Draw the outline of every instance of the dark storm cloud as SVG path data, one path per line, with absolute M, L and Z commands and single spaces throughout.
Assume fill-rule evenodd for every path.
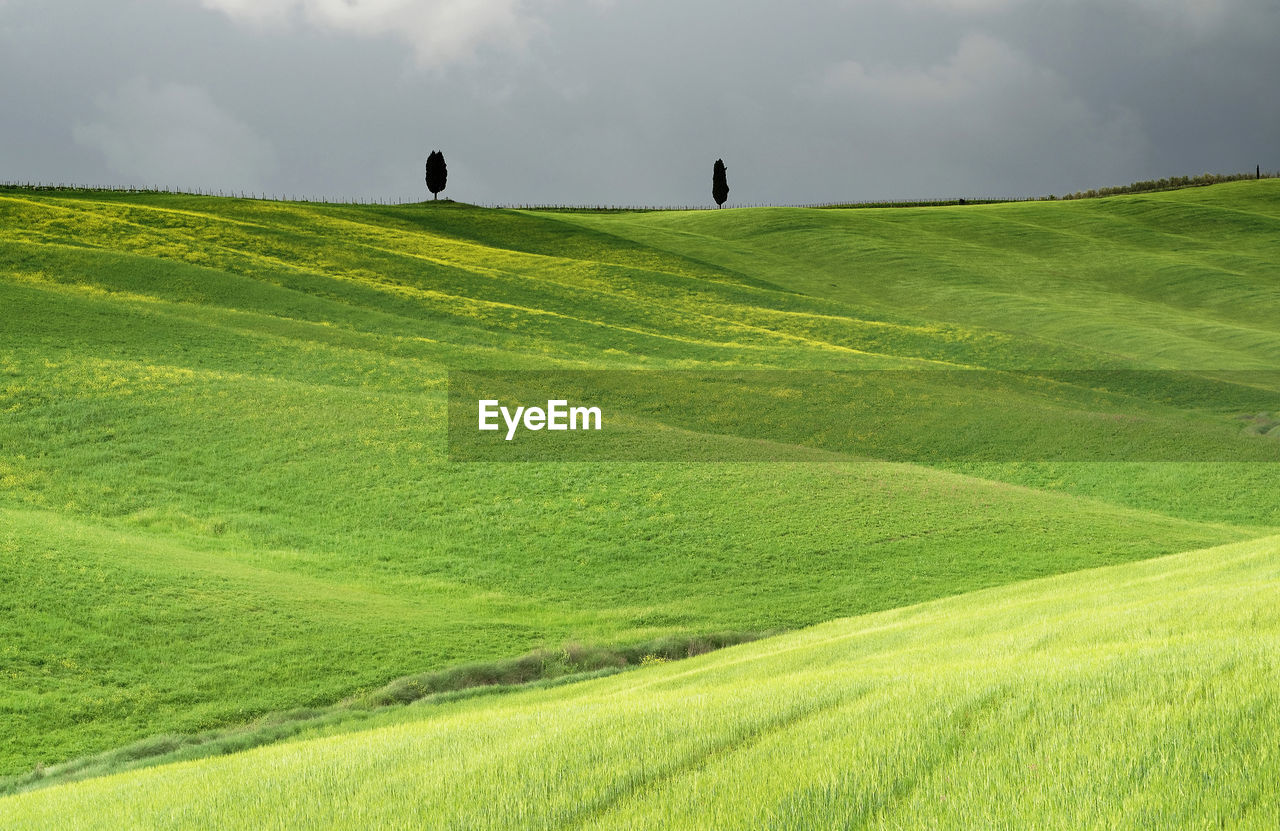
M 116 4 L 71 0 L 0 0 L 0 179 L 150 184 L 354 197 L 422 198 L 422 163 L 429 149 L 444 149 L 450 168 L 448 196 L 478 202 L 706 204 L 712 160 L 728 162 L 732 202 L 794 202 L 963 195 L 1040 195 L 1164 175 L 1280 167 L 1280 114 L 1269 88 L 1280 68 L 1272 41 L 1280 23 L 1274 1 L 1156 0 L 1048 3 L 1019 0 L 910 0 L 906 2 L 713 2 L 552 0 L 139 0 Z

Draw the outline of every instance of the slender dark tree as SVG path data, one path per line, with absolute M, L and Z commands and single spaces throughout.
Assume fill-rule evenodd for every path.
M 433 195 L 433 199 L 438 199 L 438 193 L 446 188 L 447 176 L 447 167 L 442 153 L 438 150 L 430 153 L 426 161 L 425 178 L 427 187 Z
M 727 199 L 729 192 L 729 187 L 727 183 L 726 167 L 722 159 L 717 159 L 713 167 L 712 195 L 718 206 L 722 207 Z

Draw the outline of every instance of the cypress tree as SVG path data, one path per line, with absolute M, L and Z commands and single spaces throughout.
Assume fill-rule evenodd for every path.
M 722 159 L 717 159 L 713 167 L 712 195 L 718 206 L 722 207 L 728 196 L 729 188 L 727 182 L 726 167 Z
M 426 162 L 425 173 L 426 185 L 433 195 L 433 199 L 438 199 L 438 193 L 446 188 L 447 176 L 447 167 L 442 153 L 438 150 L 430 153 Z

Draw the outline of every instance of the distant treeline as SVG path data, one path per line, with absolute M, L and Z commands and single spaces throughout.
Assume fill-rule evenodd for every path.
M 1258 178 L 1276 178 L 1279 174 L 1275 171 L 1265 171 L 1255 170 L 1254 172 L 1229 174 L 1214 174 L 1206 173 L 1191 177 L 1185 176 L 1139 181 L 1127 185 L 1086 190 L 1066 195 L 1060 198 L 1065 200 L 1103 197 L 1117 195 L 1173 190 L 1241 180 L 1252 180 Z

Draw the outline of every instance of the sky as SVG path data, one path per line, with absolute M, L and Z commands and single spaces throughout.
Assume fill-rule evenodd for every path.
M 715 159 L 727 163 L 731 204 L 790 204 L 940 198 L 1045 196 L 1165 176 L 1280 169 L 1280 1 L 1269 0 L 392 0 L 0 0 L 0 180 L 158 186 L 343 199 L 423 200 L 425 156 L 439 148 L 448 162 L 447 198 L 482 204 L 708 205 Z

